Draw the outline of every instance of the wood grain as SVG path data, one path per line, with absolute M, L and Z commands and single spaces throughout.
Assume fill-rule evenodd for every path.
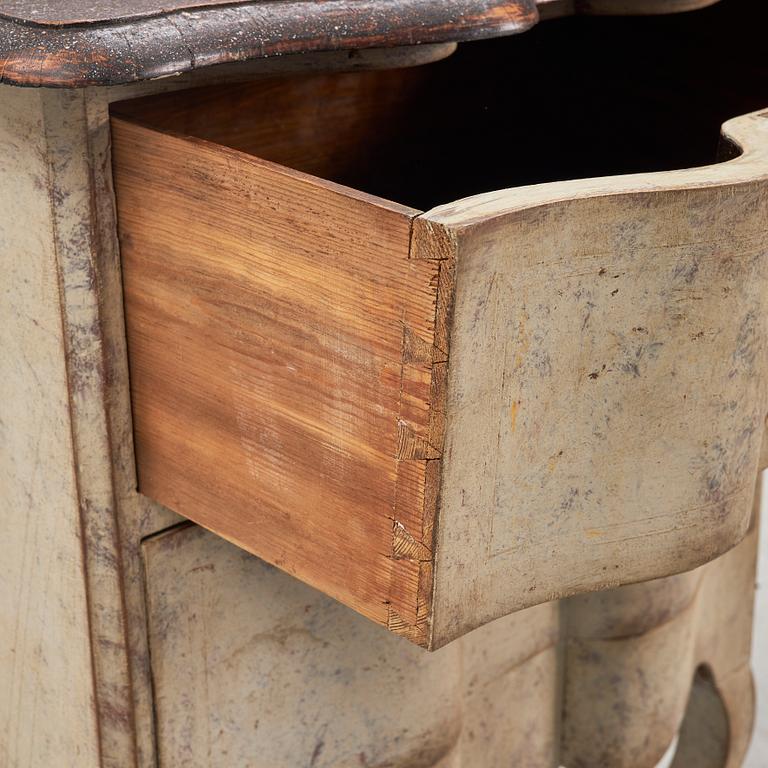
M 300 171 L 334 181 L 365 188 L 364 176 L 380 148 L 386 145 L 409 117 L 427 85 L 429 73 L 426 67 L 404 67 L 395 60 L 392 69 L 362 73 L 303 73 L 299 76 L 280 75 L 247 82 L 196 89 L 193 95 L 185 91 L 122 102 L 113 106 L 112 113 L 155 129 L 213 142 Z
M 58 765 L 109 768 L 155 768 L 154 718 L 144 610 L 144 576 L 139 553 L 142 539 L 179 521 L 174 513 L 136 492 L 119 256 L 110 163 L 109 101 L 215 81 L 228 75 L 220 71 L 202 71 L 168 81 L 78 92 L 22 90 L 0 85 L 0 167 L 8 187 L 0 195 L 7 216 L 0 222 L 5 291 L 0 302 L 0 528 L 0 757 L 0 765 L 47 768 Z M 352 60 L 345 54 L 320 54 L 250 63 L 248 70 L 274 71 L 274 66 L 352 68 L 409 63 L 437 53 L 425 47 L 364 52 Z
M 430 592 L 422 574 L 423 550 L 431 551 L 425 517 L 431 375 L 438 264 L 408 259 L 412 210 L 201 141 L 170 136 L 116 119 L 113 124 L 139 484 L 141 491 L 231 539 L 382 623 L 424 642 Z M 405 339 L 418 339 L 416 355 Z
M 238 0 L 172 0 L 168 2 L 158 2 L 158 0 L 133 0 L 128 4 L 120 0 L 100 0 L 96 3 L 82 0 L 45 0 L 33 3 L 28 0 L 0 0 L 0 16 L 18 20 L 28 24 L 34 24 L 55 27 L 121 21 L 131 21 L 146 17 L 166 15 L 180 11 L 209 8 L 222 5 L 238 5 Z M 245 0 L 240 0 L 240 4 L 245 4 Z
M 423 745 L 422 732 L 403 734 L 399 714 L 406 708 L 426 723 L 421 682 L 438 685 L 455 671 L 413 676 L 406 647 L 371 625 L 370 632 L 350 614 L 314 591 L 300 588 L 294 607 L 314 606 L 307 621 L 274 625 L 284 614 L 269 611 L 280 590 L 261 588 L 262 563 L 197 530 L 208 543 L 191 557 L 171 540 L 153 557 L 152 627 L 154 662 L 166 675 L 153 693 L 148 678 L 143 572 L 137 556 L 141 538 L 173 523 L 176 515 L 134 492 L 133 453 L 109 159 L 107 100 L 244 74 L 245 68 L 225 68 L 126 89 L 90 89 L 75 96 L 55 91 L 22 92 L 3 86 L 0 164 L 11 183 L 0 230 L 6 248 L 3 259 L 11 291 L 1 309 L 0 346 L 6 354 L 0 381 L 3 448 L 0 452 L 0 510 L 4 534 L 0 564 L 0 678 L 8 695 L 0 698 L 0 763 L 48 766 L 62 762 L 119 768 L 154 765 L 153 694 L 163 717 L 163 739 L 186 717 L 198 736 L 209 733 L 223 751 L 233 744 L 250 760 L 256 745 L 281 746 L 255 726 L 260 711 L 277 703 L 274 697 L 260 698 L 253 665 L 266 656 L 295 670 L 299 653 L 305 682 L 295 689 L 300 697 L 312 683 L 306 670 L 322 659 L 349 661 L 349 643 L 366 662 L 379 653 L 380 667 L 357 690 L 367 700 L 371 689 L 396 681 L 370 722 L 382 754 L 394 744 L 407 759 Z M 559 691 L 557 653 L 533 616 L 557 616 L 556 604 L 514 614 L 466 638 L 474 653 L 461 663 L 473 702 L 463 704 L 462 758 L 469 765 L 493 766 L 501 757 L 512 764 L 548 761 L 559 707 L 549 694 Z M 740 662 L 716 684 L 729 709 L 731 764 L 737 765 L 748 737 L 751 703 L 747 658 L 749 621 L 735 606 L 748 606 L 754 581 L 745 541 L 727 560 L 743 569 L 734 581 L 714 562 L 719 600 L 700 599 L 699 622 L 707 630 L 701 645 Z M 616 621 L 620 633 L 652 632 L 659 617 L 679 609 L 657 597 L 676 592 L 663 583 L 639 600 L 642 622 Z M 627 680 L 660 676 L 650 668 L 668 661 L 648 643 L 640 663 L 622 663 L 615 653 L 604 669 Z M 274 722 L 286 724 L 314 753 L 314 720 L 297 716 L 294 700 L 283 699 Z M 359 64 L 366 55 L 342 55 L 265 60 L 260 67 Z M 594 750 L 602 738 L 592 730 L 594 720 L 578 728 L 579 696 L 572 702 L 574 750 Z M 598 686 L 597 701 L 609 696 L 616 709 L 647 703 L 646 698 Z M 183 721 L 173 746 L 188 760 L 211 761 L 205 749 L 191 758 Z M 329 683 L 339 700 L 362 666 L 351 663 L 342 679 Z M 336 626 L 317 643 L 312 613 Z M 452 720 L 447 717 L 435 742 L 451 746 Z M 399 536 L 399 552 L 422 553 L 408 536 Z M 207 730 L 227 707 L 226 732 Z M 331 728 L 341 722 L 332 706 L 321 713 Z M 590 703 L 590 669 L 573 674 L 586 680 L 583 699 Z M 572 655 L 578 663 L 594 653 L 587 644 Z M 209 700 L 202 693 L 206 678 L 216 682 Z M 613 617 L 602 613 L 602 633 L 609 633 Z M 197 692 L 193 717 L 183 697 Z M 614 745 L 620 758 L 633 738 Z M 319 649 L 330 640 L 334 650 L 323 658 Z M 218 640 L 207 657 L 205 641 L 213 636 Z M 232 575 L 231 560 L 243 567 L 239 578 Z M 218 571 L 221 575 L 211 588 L 201 588 Z M 685 684 L 685 674 L 675 674 L 675 687 Z M 728 57 L 734 71 L 744 73 L 739 62 Z M 421 348 L 410 336 L 403 348 Z M 710 649 L 696 659 L 711 663 Z M 214 752 L 224 766 L 233 758 Z M 647 721 L 638 717 L 637 728 L 648 730 Z M 283 575 L 278 582 L 302 587 Z M 749 87 L 742 77 L 733 90 Z M 400 705 L 393 720 L 391 700 Z
M 223 6 L 245 6 L 258 4 L 245 0 L 174 0 L 162 3 L 157 0 L 134 0 L 128 5 L 120 0 L 100 0 L 96 3 L 79 0 L 46 0 L 34 3 L 29 0 L 1 0 L 0 5 L 0 16 L 29 24 L 54 27 L 79 26 L 84 24 L 126 22 L 149 17 L 166 16 L 183 11 L 198 11 Z M 712 4 L 719 0 L 538 0 L 536 5 L 544 7 L 557 4 L 562 5 L 570 4 L 570 12 L 602 12 L 612 14 L 648 14 L 669 13 L 693 10 Z M 352 14 L 355 10 L 350 3 L 349 10 Z M 275 0 L 261 0 L 262 3 Z

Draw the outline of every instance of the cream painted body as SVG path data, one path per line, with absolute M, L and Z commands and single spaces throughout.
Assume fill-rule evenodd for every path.
M 738 768 L 748 747 L 753 714 L 749 653 L 756 529 L 729 554 L 689 574 L 525 609 L 483 627 L 431 654 L 416 648 L 345 607 L 200 528 L 183 525 L 145 542 L 160 765 L 200 768 L 311 766 L 315 768 L 501 768 L 509 765 L 536 768 L 654 768 L 681 727 L 696 670 L 705 667 L 711 675 L 723 713 L 710 720 L 688 719 L 674 768 Z
M 418 255 L 455 261 L 456 284 L 448 367 L 446 432 L 435 557 L 433 643 L 436 648 L 489 620 L 540 602 L 689 570 L 727 551 L 743 537 L 749 523 L 766 407 L 768 235 L 768 112 L 731 120 L 724 132 L 745 153 L 727 162 L 696 169 L 538 185 L 482 195 L 432 210 L 417 220 Z
M 3 374 L 0 385 L 0 764 L 8 768 L 108 768 L 365 765 L 400 768 L 485 768 L 508 765 L 554 768 L 565 754 L 569 768 L 594 764 L 594 750 L 603 746 L 602 765 L 645 768 L 662 754 L 682 717 L 693 669 L 701 662 L 711 665 L 731 720 L 730 767 L 739 765 L 750 721 L 748 660 L 754 539 L 750 536 L 727 555 L 662 589 L 649 583 L 608 593 L 605 604 L 586 597 L 568 605 L 550 603 L 510 615 L 430 655 L 209 534 L 191 527 L 171 528 L 179 518 L 136 494 L 115 223 L 109 166 L 108 101 L 192 82 L 187 78 L 168 83 L 73 93 L 0 89 L 0 169 L 3 175 L 0 253 L 4 269 L 0 323 Z M 658 695 L 667 719 L 637 760 L 634 744 L 655 722 L 637 703 L 639 670 L 664 680 Z M 615 606 L 661 604 L 660 614 L 624 639 L 612 639 Z M 584 716 L 583 696 L 629 703 L 635 716 L 600 728 Z M 509 606 L 490 609 L 462 588 L 465 610 L 503 613 Z M 607 689 L 600 674 L 610 667 L 626 680 L 619 689 Z M 731 545 L 747 526 L 743 509 L 729 531 Z M 339 66 L 346 56 L 306 61 L 306 65 Z M 590 664 L 609 644 L 609 667 Z M 757 458 L 750 453 L 744 475 L 757 470 Z M 225 73 L 196 75 L 195 82 L 211 81 Z

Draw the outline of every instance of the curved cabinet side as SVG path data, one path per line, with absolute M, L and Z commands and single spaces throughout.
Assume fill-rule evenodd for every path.
M 697 567 L 733 547 L 747 531 L 765 410 L 766 325 L 768 261 L 768 113 L 745 116 L 727 124 L 725 134 L 745 152 L 730 162 L 691 170 L 548 184 L 483 195 L 436 209 L 417 220 L 413 256 L 442 259 L 455 270 L 435 576 L 433 648 L 499 616 L 563 596 L 667 576 Z

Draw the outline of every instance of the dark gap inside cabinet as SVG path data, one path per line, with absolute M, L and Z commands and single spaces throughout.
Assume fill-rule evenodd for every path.
M 763 0 L 724 0 L 708 9 L 675 15 L 637 18 L 579 17 L 545 21 L 523 35 L 462 45 L 450 59 L 413 69 L 273 77 L 240 84 L 183 91 L 119 104 L 114 111 L 158 128 L 212 141 L 423 210 L 473 194 L 532 183 L 698 166 L 716 161 L 720 126 L 728 118 L 768 106 L 768 66 L 764 37 L 768 24 L 768 3 Z

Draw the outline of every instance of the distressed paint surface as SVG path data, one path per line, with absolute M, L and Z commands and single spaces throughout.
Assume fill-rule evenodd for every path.
M 768 266 L 768 115 L 757 114 L 731 121 L 725 130 L 746 147 L 742 158 L 702 169 L 542 185 L 481 196 L 433 210 L 415 221 L 424 255 L 443 255 L 456 261 L 456 289 L 448 363 L 447 421 L 435 570 L 433 645 L 438 646 L 495 617 L 540 602 L 688 570 L 716 557 L 737 543 L 747 530 L 766 405 L 766 282 Z
M 520 33 L 538 21 L 535 0 L 339 0 L 332 2 L 297 0 L 282 2 L 263 0 L 259 2 L 201 3 L 193 10 L 179 10 L 166 6 L 139 4 L 134 15 L 109 4 L 100 8 L 90 3 L 57 4 L 48 14 L 36 3 L 0 3 L 0 82 L 23 86 L 75 88 L 94 85 L 114 85 L 167 77 L 215 65 L 312 52 L 343 51 L 353 59 L 359 50 L 446 43 Z
M 580 4 L 570 0 L 364 0 L 340 0 L 322 3 L 311 0 L 231 2 L 227 0 L 179 0 L 163 4 L 148 0 L 127 4 L 111 0 L 95 3 L 72 0 L 41 3 L 24 0 L 0 1 L 0 82 L 17 85 L 74 88 L 92 85 L 114 85 L 177 75 L 209 66 L 276 56 L 333 50 L 354 51 L 371 48 L 455 42 L 522 33 L 540 19 L 577 13 L 622 15 L 628 14 L 674 13 L 709 6 L 716 0 L 594 0 Z
M 95 768 L 100 765 L 98 729 L 92 682 L 85 567 L 77 479 L 73 462 L 73 428 L 66 356 L 67 342 L 62 324 L 62 303 L 56 244 L 55 200 L 50 193 L 50 173 L 44 102 L 39 93 L 4 90 L 0 124 L 0 172 L 1 180 L 0 258 L 3 278 L 0 292 L 0 502 L 0 764 L 8 768 L 41 768 L 58 764 Z
M 393 73 L 261 80 L 225 91 L 184 92 L 163 109 L 163 99 L 125 102 L 113 112 L 116 172 L 140 491 L 426 647 L 435 648 L 505 613 L 573 594 L 656 578 L 700 566 L 736 545 L 746 531 L 766 399 L 766 280 L 768 268 L 768 167 L 764 116 L 746 116 L 731 124 L 748 141 L 744 157 L 695 169 L 537 185 L 480 195 L 422 213 L 332 182 L 345 170 L 347 138 L 354 147 L 378 108 L 406 88 L 408 70 Z M 323 100 L 333 128 L 317 129 L 301 108 Z M 228 98 L 256 116 L 245 125 L 232 119 Z M 273 114 L 280 131 L 260 119 Z
M 194 526 L 182 526 L 145 541 L 153 677 L 157 693 L 158 737 L 161 764 L 203 767 L 298 765 L 333 768 L 499 768 L 510 765 L 537 768 L 654 768 L 675 735 L 683 717 L 696 670 L 703 665 L 711 676 L 725 721 L 707 734 L 711 752 L 725 757 L 723 768 L 740 766 L 753 720 L 749 656 L 755 545 L 754 528 L 743 542 L 723 557 L 687 574 L 530 608 L 494 622 L 432 654 L 410 646 L 323 595 L 217 537 Z M 675 768 L 702 768 L 681 751 Z
M 720 755 L 723 761 L 711 763 L 726 768 L 739 768 L 747 751 L 754 715 L 754 696 L 749 665 L 754 592 L 752 588 L 757 542 L 756 522 L 743 542 L 722 557 L 695 571 L 653 582 L 572 598 L 563 603 L 569 635 L 565 643 L 564 682 L 563 763 L 571 768 L 655 766 L 680 728 L 695 671 L 702 668 L 710 679 L 724 716 L 719 733 L 700 711 L 700 721 L 686 724 L 696 734 L 687 746 L 684 732 L 674 768 L 700 768 L 701 756 L 696 754 L 696 743 L 708 738 L 710 754 Z
M 0 170 L 14 192 L 3 197 L 0 250 L 6 281 L 0 291 L 0 347 L 3 351 L 0 402 L 0 687 L 11 695 L 0 696 L 0 762 L 4 766 L 154 766 L 151 701 L 139 539 L 176 521 L 174 514 L 135 494 L 118 263 L 110 189 L 107 102 L 128 92 L 90 91 L 84 98 L 48 93 L 21 93 L 2 88 Z M 374 725 L 366 728 L 377 754 L 396 756 L 398 768 L 431 765 L 441 749 L 441 766 L 556 765 L 558 675 L 556 606 L 548 604 L 501 619 L 432 656 L 420 652 L 305 587 L 291 582 L 306 602 L 339 617 L 337 627 L 329 627 L 324 659 L 380 656 L 374 675 L 357 677 L 362 692 L 379 682 L 390 697 L 372 717 L 386 724 L 400 751 L 394 754 Z M 735 728 L 729 767 L 739 765 L 751 718 L 750 681 L 746 666 L 753 573 L 751 536 L 731 554 L 690 575 L 606 593 L 601 600 L 624 606 L 619 614 L 582 605 L 568 614 L 586 628 L 570 648 L 593 642 L 612 648 L 610 663 L 628 676 L 614 703 L 636 706 L 642 675 L 660 676 L 654 665 L 670 665 L 666 656 L 646 637 L 642 658 L 631 641 L 623 654 L 615 649 L 615 631 L 645 633 L 670 620 L 697 646 L 674 645 L 687 665 L 704 661 L 712 666 Z M 244 634 L 245 657 L 255 629 L 240 612 L 263 573 L 274 575 L 266 566 L 206 534 L 196 533 L 206 541 L 193 556 L 226 572 L 213 586 L 234 598 L 229 618 L 223 617 L 210 599 L 201 605 L 220 623 L 206 627 L 214 635 L 231 620 Z M 233 714 L 218 739 L 250 755 L 256 730 L 241 726 L 266 700 L 246 676 L 236 654 L 212 669 L 221 676 L 211 700 Z M 570 673 L 576 693 L 568 732 L 570 755 L 589 755 L 599 739 L 616 766 L 627 765 L 626 748 L 615 733 L 595 733 L 594 723 L 579 723 L 578 690 L 590 687 L 603 671 L 582 667 L 576 651 Z M 404 669 L 449 700 L 439 703 L 439 720 L 409 701 L 406 709 L 425 730 L 407 731 L 391 712 L 404 707 L 383 669 Z M 171 718 L 184 686 L 195 686 L 204 660 L 217 657 L 201 653 L 190 682 L 188 668 L 160 660 L 167 684 L 158 691 Z M 153 605 L 178 604 L 178 617 L 190 614 L 199 595 L 154 594 Z M 170 556 L 152 572 L 160 581 L 189 565 L 190 555 Z M 669 688 L 671 720 L 679 721 L 686 676 L 681 674 Z M 295 638 L 272 645 L 275 663 L 286 665 L 286 654 L 302 646 Z M 458 684 L 454 668 L 430 669 L 430 659 L 459 657 L 463 670 Z M 269 601 L 291 580 L 279 574 L 259 594 Z M 295 679 L 314 675 L 314 652 L 306 651 Z M 282 629 L 257 612 L 259 632 L 280 636 Z M 447 731 L 426 739 L 427 750 L 419 755 L 417 741 L 437 723 Z M 457 741 L 453 699 L 462 700 L 461 731 Z M 335 645 L 346 627 L 354 627 L 355 643 Z M 703 592 L 694 611 L 683 611 L 697 586 Z M 196 710 L 193 725 L 204 729 L 210 712 Z M 281 701 L 287 721 L 295 715 L 295 700 Z M 132 744 L 131 708 L 137 719 L 139 749 Z M 163 749 L 174 750 L 173 728 L 164 732 Z M 134 674 L 131 691 L 125 685 L 126 657 Z M 200 635 L 179 639 L 193 649 L 200 647 Z M 125 609 L 119 604 L 119 567 L 125 592 Z M 193 633 L 202 625 L 196 616 L 186 625 Z M 310 761 L 318 744 L 305 733 L 301 744 L 313 744 Z M 120 544 L 115 543 L 114 518 L 120 521 Z M 152 624 L 160 650 L 169 647 Z M 639 624 L 632 614 L 636 600 L 641 606 Z M 86 578 L 86 559 L 94 566 Z
M 410 645 L 325 596 L 202 529 L 187 526 L 161 534 L 145 542 L 150 629 L 161 765 L 218 768 L 246 765 L 256 768 L 303 765 L 319 768 L 397 767 L 408 768 L 457 768 L 461 766 L 552 765 L 555 759 L 558 688 L 556 653 L 558 614 L 556 605 L 542 606 L 509 618 L 432 654 Z

